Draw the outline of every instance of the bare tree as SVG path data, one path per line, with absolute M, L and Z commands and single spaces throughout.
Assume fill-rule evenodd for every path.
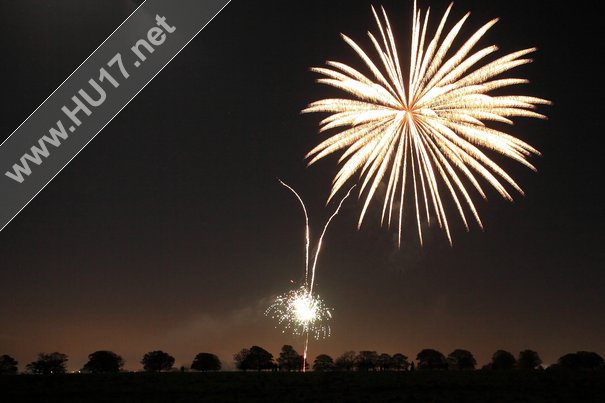
M 1 356 L 0 357 L 0 375 L 12 375 L 17 374 L 18 370 L 18 362 L 12 357 L 8 355 L 3 355 Z
M 392 367 L 392 358 L 389 354 L 383 353 L 378 356 L 377 363 L 378 368 L 382 371 L 390 370 Z
M 580 352 L 567 354 L 559 358 L 557 366 L 562 369 L 579 370 L 592 370 L 605 368 L 605 362 L 601 356 L 595 352 L 579 351 Z
M 524 370 L 533 370 L 538 368 L 542 363 L 542 361 L 537 352 L 530 350 L 524 350 L 519 353 L 519 356 L 517 362 L 517 368 Z
M 358 370 L 363 371 L 375 370 L 378 364 L 379 357 L 376 351 L 360 351 L 355 360 L 355 364 Z
M 448 355 L 447 360 L 449 369 L 460 370 L 474 370 L 477 364 L 475 359 L 473 355 L 469 351 L 461 349 L 456 349 Z
M 337 357 L 335 361 L 335 365 L 338 370 L 345 371 L 352 371 L 355 367 L 355 359 L 356 355 L 355 351 L 348 351 Z
M 245 370 L 243 371 L 250 369 L 259 371 L 269 369 L 275 369 L 276 365 L 273 360 L 273 355 L 264 349 L 258 346 L 253 346 L 249 349 L 244 349 L 234 356 L 238 369 Z
M 303 361 L 303 357 L 290 345 L 284 345 L 278 357 L 277 362 L 280 371 L 297 371 L 302 369 Z
M 316 358 L 313 364 L 313 370 L 317 372 L 323 372 L 332 371 L 335 369 L 335 365 L 333 360 L 331 356 L 325 354 L 321 354 L 316 357 Z
M 82 369 L 83 372 L 98 373 L 115 373 L 120 371 L 124 365 L 124 360 L 120 356 L 113 352 L 109 351 L 96 351 L 88 356 L 88 361 Z
M 219 359 L 215 354 L 207 353 L 198 353 L 195 357 L 191 365 L 191 370 L 204 371 L 219 371 L 222 367 L 221 363 Z
M 498 370 L 509 370 L 514 369 L 516 365 L 516 361 L 514 357 L 510 352 L 502 350 L 497 350 L 492 357 L 491 365 L 491 369 Z
M 56 352 L 55 352 L 49 354 L 43 353 L 39 353 L 36 361 L 32 362 L 26 366 L 29 373 L 36 374 L 40 374 L 44 375 L 53 374 L 64 374 L 66 371 L 66 364 L 68 360 L 68 355 Z
M 391 357 L 392 369 L 399 371 L 401 370 L 406 371 L 409 369 L 410 364 L 408 361 L 408 357 L 400 353 L 396 353 Z
M 245 371 L 250 368 L 246 367 L 247 363 L 246 359 L 250 353 L 250 349 L 244 348 L 234 355 L 234 359 L 236 366 L 237 369 Z
M 171 370 L 173 366 L 175 361 L 174 357 L 160 350 L 146 353 L 141 361 L 143 365 L 144 370 L 148 372 L 158 372 Z
M 443 369 L 447 369 L 447 362 L 444 355 L 440 352 L 436 350 L 432 349 L 424 349 L 418 353 L 416 359 L 418 362 L 418 369 L 426 369 L 430 370 Z

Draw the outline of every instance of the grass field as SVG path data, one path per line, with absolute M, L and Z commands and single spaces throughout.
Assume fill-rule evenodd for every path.
M 605 372 L 508 371 L 437 371 L 433 372 L 415 371 L 416 372 L 286 373 L 223 372 L 213 373 L 128 373 L 100 375 L 77 374 L 46 376 L 21 375 L 13 376 L 0 376 L 0 402 L 236 402 L 472 402 L 547 402 L 600 403 L 605 402 Z

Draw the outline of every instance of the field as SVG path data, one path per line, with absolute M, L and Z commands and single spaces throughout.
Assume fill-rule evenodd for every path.
M 128 373 L 100 375 L 78 374 L 43 376 L 26 375 L 0 376 L 0 402 L 231 402 L 456 402 L 517 402 L 605 402 L 605 371 L 583 372 L 535 371 L 530 372 L 516 371 L 438 371 L 432 372 L 416 371 L 412 372 L 290 373 L 253 372 L 183 373 Z

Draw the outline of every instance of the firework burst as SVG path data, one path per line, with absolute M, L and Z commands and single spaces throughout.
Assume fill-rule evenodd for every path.
M 509 157 L 535 171 L 527 157 L 540 153 L 528 144 L 502 131 L 486 126 L 486 122 L 512 123 L 512 117 L 546 118 L 535 111 L 537 105 L 551 103 L 544 99 L 520 95 L 490 95 L 490 91 L 529 82 L 519 78 L 494 78 L 505 72 L 532 60 L 524 57 L 537 49 L 530 48 L 511 53 L 479 66 L 480 62 L 497 50 L 497 46 L 489 46 L 473 52 L 474 47 L 498 19 L 492 20 L 479 29 L 457 51 L 449 51 L 469 14 L 467 14 L 444 35 L 444 29 L 452 4 L 445 12 L 432 38 L 427 38 L 429 11 L 423 16 L 414 3 L 409 65 L 402 67 L 389 20 L 383 8 L 380 15 L 371 7 L 378 26 L 378 34 L 367 33 L 377 54 L 376 63 L 351 39 L 344 35 L 343 39 L 358 55 L 369 70 L 369 76 L 343 63 L 328 60 L 327 67 L 311 69 L 324 76 L 317 81 L 351 94 L 353 99 L 325 99 L 311 103 L 303 112 L 321 112 L 331 114 L 321 122 L 320 132 L 335 130 L 335 134 L 322 142 L 308 153 L 309 165 L 337 151 L 343 151 L 339 161 L 343 163 L 333 182 L 329 201 L 356 172 L 361 176 L 360 196 L 365 193 L 364 204 L 358 222 L 360 227 L 370 204 L 384 179 L 385 189 L 381 223 L 390 226 L 394 215 L 398 222 L 398 242 L 401 246 L 405 201 L 411 197 L 414 203 L 419 238 L 422 245 L 421 220 L 430 223 L 432 213 L 446 233 L 451 245 L 452 240 L 442 198 L 444 194 L 451 197 L 467 230 L 469 229 L 464 205 L 482 229 L 482 223 L 465 183 L 472 185 L 482 197 L 487 198 L 477 178 L 484 178 L 504 199 L 513 200 L 503 182 L 522 194 L 521 188 L 502 168 L 483 152 L 487 150 Z
M 285 294 L 278 296 L 274 302 L 266 311 L 266 315 L 276 320 L 283 329 L 283 332 L 289 331 L 296 335 L 303 336 L 308 334 L 313 336 L 316 339 L 324 338 L 330 336 L 330 328 L 329 321 L 332 317 L 331 310 L 318 295 L 310 293 L 308 287 L 302 286 L 300 288 L 291 290 Z
M 331 311 L 320 297 L 313 291 L 317 264 L 324 236 L 332 220 L 339 212 L 344 202 L 349 196 L 353 188 L 342 198 L 335 211 L 329 218 L 324 226 L 321 234 L 317 243 L 317 247 L 311 263 L 309 251 L 310 247 L 310 231 L 308 214 L 303 200 L 294 189 L 280 180 L 280 184 L 290 190 L 297 198 L 302 208 L 305 218 L 305 276 L 304 285 L 278 296 L 265 312 L 265 315 L 275 319 L 282 328 L 282 332 L 291 331 L 294 335 L 305 336 L 302 371 L 306 370 L 305 366 L 308 350 L 309 334 L 316 339 L 324 338 L 330 336 L 330 328 L 329 321 L 332 317 Z

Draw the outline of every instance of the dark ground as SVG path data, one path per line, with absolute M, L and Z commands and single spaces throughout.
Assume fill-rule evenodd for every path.
M 485 403 L 490 402 L 605 402 L 605 371 L 594 372 L 512 371 L 491 371 L 455 372 L 451 371 L 415 372 L 330 373 L 249 373 L 231 372 L 207 373 L 163 373 L 159 374 L 131 373 L 108 375 L 89 375 L 81 374 L 46 376 L 21 375 L 0 377 L 0 401 L 5 402 L 227 402 L 477 402 Z

